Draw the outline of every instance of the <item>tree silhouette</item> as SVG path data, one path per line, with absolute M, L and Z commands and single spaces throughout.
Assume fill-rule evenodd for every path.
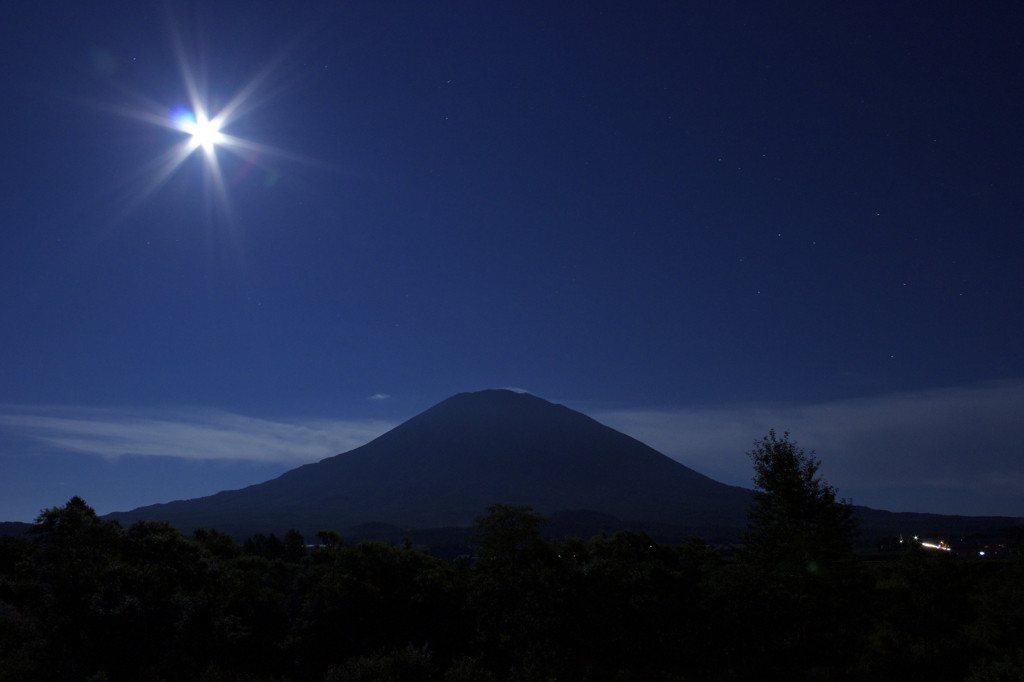
M 343 546 L 344 542 L 339 533 L 333 530 L 318 530 L 316 536 L 324 546 L 328 547 Z
M 291 529 L 285 534 L 284 541 L 284 551 L 283 558 L 287 561 L 297 563 L 306 555 L 305 539 L 301 532 L 295 529 Z
M 811 451 L 809 456 L 791 440 L 788 431 L 779 439 L 773 429 L 762 440 L 755 442 L 755 449 L 749 453 L 755 468 L 753 503 L 747 511 L 748 529 L 742 536 L 746 559 L 761 569 L 773 573 L 777 579 L 806 574 L 817 575 L 827 570 L 829 566 L 850 556 L 852 549 L 852 541 L 859 531 L 852 504 L 844 499 L 836 500 L 836 489 L 817 475 L 821 463 Z
M 931 682 L 1018 679 L 1023 660 L 1019 653 L 1024 623 L 1024 565 L 1019 561 L 966 558 L 916 547 L 894 561 L 884 556 L 860 563 L 851 549 L 853 511 L 818 474 L 820 462 L 771 431 L 751 452 L 758 486 L 745 546 L 735 562 L 697 538 L 672 548 L 641 531 L 621 531 L 610 537 L 549 539 L 539 533 L 540 516 L 528 507 L 493 505 L 479 520 L 475 560 L 445 561 L 417 549 L 375 540 L 344 547 L 335 533 L 319 534 L 330 543 L 297 562 L 267 557 L 299 540 L 299 533 L 250 537 L 248 555 L 224 533 L 205 528 L 185 537 L 167 522 L 137 521 L 127 528 L 101 518 L 80 497 L 39 514 L 29 539 L 0 538 L 0 682 L 186 680 L 323 682 L 329 680 L 480 682 L 557 679 L 566 680 L 778 679 L 793 680 L 927 680 Z
M 561 560 L 554 546 L 540 536 L 539 525 L 545 520 L 530 507 L 496 503 L 487 508 L 485 515 L 477 518 L 476 557 L 470 582 L 469 604 L 476 617 L 486 659 L 499 668 L 545 665 L 551 642 L 558 636 L 560 619 L 568 610 L 564 608 L 562 587 L 570 569 L 568 562 Z
M 861 596 L 866 585 L 854 555 L 852 541 L 859 531 L 851 502 L 836 497 L 837 491 L 817 474 L 821 463 L 813 454 L 806 455 L 785 432 L 780 439 L 772 429 L 748 454 L 753 462 L 755 491 L 748 512 L 748 529 L 741 537 L 744 547 L 739 556 L 752 572 L 751 618 L 752 634 L 760 643 L 756 657 L 761 668 L 775 666 L 780 675 L 813 668 L 834 670 L 847 663 L 854 654 L 851 647 L 861 629 L 867 626 Z
M 266 537 L 263 533 L 258 533 L 248 539 L 243 544 L 243 551 L 247 554 L 253 556 L 259 556 L 271 560 L 285 557 L 287 549 L 285 543 L 273 533 Z

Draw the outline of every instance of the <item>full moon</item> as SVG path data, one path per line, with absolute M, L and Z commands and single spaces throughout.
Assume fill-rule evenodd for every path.
M 211 108 L 207 95 L 204 78 L 197 80 L 186 58 L 183 46 L 175 34 L 175 47 L 185 97 L 167 109 L 156 101 L 140 95 L 141 107 L 109 107 L 114 113 L 168 129 L 177 133 L 171 146 L 147 163 L 125 183 L 136 185 L 126 192 L 126 204 L 121 217 L 125 216 L 160 186 L 193 155 L 202 157 L 198 164 L 202 169 L 204 193 L 214 200 L 207 205 L 216 208 L 220 218 L 231 218 L 227 187 L 232 186 L 254 166 L 259 166 L 275 178 L 277 174 L 267 166 L 265 159 L 273 157 L 306 163 L 312 160 L 254 141 L 237 137 L 229 132 L 232 125 L 256 109 L 260 104 L 249 100 L 262 91 L 262 84 L 275 70 L 278 59 L 258 73 L 223 105 L 224 93 L 217 93 L 218 106 Z M 236 172 L 230 182 L 225 181 L 221 162 L 224 155 L 231 155 L 242 162 L 241 166 L 228 164 Z
M 220 130 L 224 122 L 221 116 L 209 118 L 201 106 L 197 102 L 192 110 L 182 107 L 176 107 L 171 113 L 171 126 L 191 136 L 188 145 L 188 152 L 201 146 L 207 153 L 213 153 L 215 144 L 226 144 L 229 140 Z
M 191 125 L 188 131 L 192 136 L 192 141 L 195 146 L 201 146 L 208 151 L 212 150 L 213 145 L 224 140 L 223 136 L 219 131 L 219 126 L 213 121 L 200 121 Z

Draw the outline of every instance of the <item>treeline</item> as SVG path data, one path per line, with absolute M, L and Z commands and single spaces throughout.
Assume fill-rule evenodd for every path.
M 1024 568 L 1020 561 L 968 561 L 916 548 L 894 561 L 868 562 L 837 554 L 796 570 L 782 555 L 768 566 L 763 551 L 726 558 L 697 538 L 677 546 L 658 545 L 643 533 L 625 532 L 589 539 L 543 539 L 537 529 L 542 519 L 525 507 L 494 506 L 480 519 L 473 558 L 445 562 L 411 546 L 372 542 L 348 546 L 334 533 L 319 533 L 321 546 L 307 552 L 297 536 L 252 538 L 242 548 L 216 530 L 198 530 L 188 537 L 166 523 L 137 522 L 127 529 L 101 518 L 79 497 L 42 513 L 31 529 L 32 538 L 0 538 L 0 680 L 120 682 L 158 680 L 339 682 L 343 681 L 698 680 L 812 679 L 871 680 L 1021 680 L 1024 673 Z

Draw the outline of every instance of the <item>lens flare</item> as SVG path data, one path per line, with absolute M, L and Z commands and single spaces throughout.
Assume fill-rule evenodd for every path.
M 196 125 L 196 119 L 194 114 L 191 109 L 183 106 L 177 106 L 171 109 L 169 117 L 173 128 L 183 131 L 187 131 L 189 127 Z
M 226 154 L 236 158 L 244 169 L 235 174 L 236 181 L 255 167 L 263 168 L 268 177 L 278 178 L 278 170 L 267 162 L 272 159 L 329 169 L 333 166 L 228 133 L 231 127 L 269 99 L 268 87 L 286 56 L 284 52 L 256 74 L 222 105 L 211 107 L 207 81 L 203 74 L 197 75 L 193 70 L 178 32 L 172 27 L 173 46 L 184 88 L 184 102 L 170 109 L 136 93 L 123 92 L 139 103 L 138 107 L 97 104 L 104 110 L 182 134 L 183 138 L 135 171 L 112 191 L 123 192 L 127 201 L 116 222 L 124 218 L 173 175 L 198 149 L 202 148 L 203 188 L 211 218 L 216 214 L 228 219 L 232 216 L 221 157 Z

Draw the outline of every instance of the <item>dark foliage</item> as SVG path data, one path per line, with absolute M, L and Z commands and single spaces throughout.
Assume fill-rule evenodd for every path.
M 1019 560 L 965 560 L 915 547 L 894 561 L 859 562 L 839 538 L 792 521 L 789 536 L 779 530 L 780 513 L 766 516 L 782 548 L 752 546 L 735 559 L 696 538 L 672 547 L 634 530 L 588 539 L 542 537 L 543 520 L 527 506 L 494 505 L 479 519 L 473 560 L 440 561 L 406 543 L 363 542 L 347 547 L 335 533 L 318 533 L 322 544 L 306 555 L 298 534 L 250 538 L 244 550 L 218 531 L 201 529 L 186 537 L 167 523 L 137 522 L 127 528 L 99 518 L 81 499 L 73 498 L 65 506 L 44 511 L 32 527 L 31 539 L 0 538 L 0 682 L 64 680 L 254 682 L 356 681 L 437 682 L 806 679 L 983 681 L 1020 679 L 1024 630 L 1024 570 Z M 796 449 L 792 462 L 812 494 L 826 489 Z M 840 522 L 840 535 L 848 537 L 841 510 L 820 517 Z M 805 570 L 812 559 L 820 570 Z
M 870 623 L 857 615 L 857 603 L 864 598 L 868 586 L 855 560 L 852 541 L 859 532 L 851 503 L 836 499 L 836 490 L 818 475 L 820 461 L 811 453 L 808 457 L 785 432 L 780 439 L 772 429 L 748 454 L 753 461 L 755 490 L 748 514 L 748 529 L 743 535 L 741 557 L 749 577 L 744 589 L 750 602 L 750 616 L 747 621 L 758 644 L 758 669 L 774 669 L 778 675 L 793 677 L 798 670 L 814 669 L 833 670 L 847 665 L 853 654 L 849 646 L 863 635 Z
M 753 462 L 755 471 L 753 501 L 748 510 L 748 529 L 742 536 L 746 555 L 750 563 L 778 580 L 803 580 L 805 576 L 818 574 L 828 566 L 847 560 L 852 551 L 852 540 L 859 533 L 851 502 L 836 499 L 836 490 L 817 475 L 821 462 L 811 453 L 809 457 L 790 440 L 787 431 L 780 440 L 772 429 L 748 454 Z

